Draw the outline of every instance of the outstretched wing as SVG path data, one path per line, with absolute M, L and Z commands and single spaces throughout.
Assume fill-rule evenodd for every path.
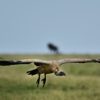
M 12 65 L 25 64 L 29 64 L 33 62 L 27 61 L 22 61 L 18 60 L 20 61 L 10 60 L 1 60 L 0 63 L 0 65 L 4 66 L 11 65 Z
M 22 60 L 0 60 L 0 65 L 5 66 L 10 65 L 14 65 L 25 64 L 29 64 L 33 63 L 37 66 L 49 65 L 50 63 L 50 61 L 48 61 L 37 59 L 24 59 Z
M 67 59 L 62 59 L 57 61 L 59 65 L 61 65 L 65 63 L 90 63 L 91 62 L 96 63 L 100 63 L 100 59 L 95 59 L 83 58 L 65 58 Z

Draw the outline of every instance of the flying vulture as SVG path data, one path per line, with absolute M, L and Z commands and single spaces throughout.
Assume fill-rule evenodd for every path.
M 36 82 L 38 88 L 40 81 L 40 75 L 43 74 L 44 74 L 44 78 L 41 80 L 43 83 L 43 87 L 45 86 L 46 80 L 46 74 L 54 73 L 56 76 L 64 76 L 66 75 L 65 72 L 60 70 L 60 65 L 67 63 L 100 63 L 100 59 L 83 58 L 64 58 L 66 59 L 55 60 L 51 60 L 47 61 L 49 60 L 34 59 L 30 59 L 16 60 L 0 60 L 0 65 L 4 66 L 13 65 L 25 64 L 29 64 L 34 63 L 37 67 L 38 68 L 28 71 L 27 72 L 28 75 L 36 75 L 37 73 L 38 77 L 38 78 Z

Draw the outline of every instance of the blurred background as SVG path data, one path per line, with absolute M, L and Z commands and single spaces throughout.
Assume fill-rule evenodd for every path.
M 56 52 L 67 53 L 100 53 L 100 5 L 100 1 L 98 0 L 1 0 L 0 3 L 0 53 L 49 53 L 50 51 L 48 48 L 48 44 L 51 43 L 59 49 L 60 50 Z

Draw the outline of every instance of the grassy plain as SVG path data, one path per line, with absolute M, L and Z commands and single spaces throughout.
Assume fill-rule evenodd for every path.
M 65 64 L 60 67 L 69 75 L 67 75 L 64 77 L 55 76 L 54 74 L 48 75 L 47 80 L 46 86 L 43 89 L 41 83 L 39 88 L 37 88 L 35 83 L 37 78 L 37 76 L 28 76 L 25 71 L 35 68 L 35 66 L 31 64 L 29 65 L 22 65 L 4 66 L 0 66 L 0 100 L 100 100 L 100 64 L 94 63 L 89 63 L 85 64 Z M 18 59 L 33 58 L 50 60 L 55 59 L 59 59 L 69 57 L 95 58 L 99 58 L 100 56 L 100 55 L 78 55 L 72 54 L 74 55 L 0 55 L 0 60 L 5 59 L 9 60 L 16 59 L 16 60 Z

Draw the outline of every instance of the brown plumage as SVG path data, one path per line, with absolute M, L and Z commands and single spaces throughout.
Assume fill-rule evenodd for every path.
M 47 61 L 43 60 L 33 59 L 25 59 L 17 61 L 15 60 L 10 61 L 6 60 L 4 60 L 0 61 L 0 65 L 6 66 L 7 65 L 23 64 L 27 64 L 34 63 L 37 67 L 37 68 L 26 72 L 30 75 L 36 75 L 37 73 L 38 77 L 38 78 L 36 82 L 38 88 L 40 81 L 40 75 L 43 74 L 44 74 L 44 78 L 42 79 L 43 83 L 43 88 L 45 86 L 46 80 L 46 74 L 54 73 L 55 75 L 60 76 L 65 76 L 65 73 L 64 72 L 60 70 L 60 65 L 64 64 L 65 63 L 89 63 L 93 62 L 96 63 L 100 63 L 100 59 L 96 59 L 82 58 L 65 58 L 67 59 L 55 60 Z
M 38 66 L 36 69 L 28 71 L 27 72 L 29 75 L 33 75 L 38 74 L 38 78 L 36 82 L 38 88 L 40 81 L 40 75 L 43 74 L 44 74 L 44 78 L 42 79 L 43 83 L 43 88 L 46 82 L 46 74 L 55 73 L 55 75 L 59 75 L 59 77 L 61 72 L 59 72 L 59 65 L 57 63 L 49 62 L 44 62 L 46 63 L 42 62 L 44 63 L 40 62 L 34 62 L 35 65 Z M 66 74 L 61 74 L 64 75 Z

